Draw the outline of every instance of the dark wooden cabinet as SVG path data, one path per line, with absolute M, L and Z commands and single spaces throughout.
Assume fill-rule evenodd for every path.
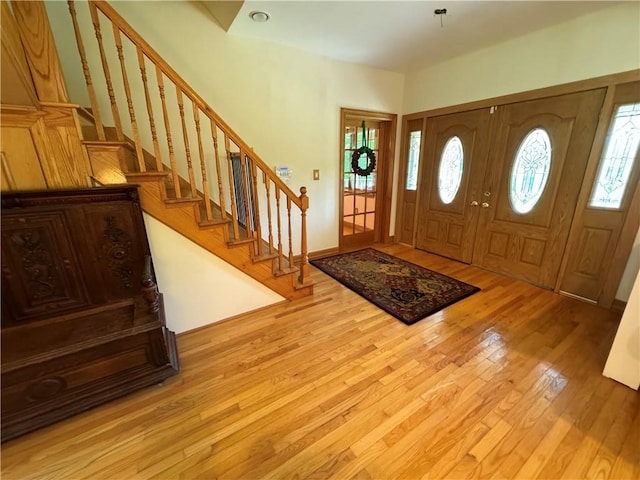
M 179 371 L 179 367 L 174 334 L 166 329 L 162 299 L 156 287 L 148 242 L 135 185 L 72 190 L 55 190 L 6 193 L 2 195 L 1 239 L 2 249 L 1 388 L 2 442 L 141 388 L 160 382 Z

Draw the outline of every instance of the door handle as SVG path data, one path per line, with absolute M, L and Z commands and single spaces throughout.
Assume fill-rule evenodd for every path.
M 485 202 L 484 201 L 481 205 L 482 208 L 488 208 L 490 206 L 489 203 Z
M 479 205 L 479 203 L 478 202 L 474 200 L 474 202 L 473 200 L 470 204 L 470 206 L 474 206 L 475 207 Z

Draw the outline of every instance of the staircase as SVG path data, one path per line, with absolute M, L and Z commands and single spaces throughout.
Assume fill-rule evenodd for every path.
M 100 1 L 78 2 L 68 1 L 91 108 L 79 110 L 82 136 L 90 161 L 95 182 L 103 184 L 138 183 L 142 208 L 147 213 L 288 299 L 306 296 L 313 292 L 307 257 L 306 216 L 309 201 L 303 186 L 297 196 L 275 173 L 108 3 Z

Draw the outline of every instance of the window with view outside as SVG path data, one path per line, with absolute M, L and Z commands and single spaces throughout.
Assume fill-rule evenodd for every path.
M 447 141 L 441 155 L 438 177 L 438 191 L 440 198 L 444 204 L 450 204 L 455 198 L 460 186 L 462 178 L 464 165 L 464 155 L 462 143 L 458 136 L 454 136 Z
M 541 198 L 548 179 L 550 169 L 552 148 L 549 135 L 544 129 L 538 128 L 529 132 L 522 141 L 515 156 L 510 179 L 510 198 L 512 207 L 516 213 L 523 214 L 530 212 Z
M 594 188 L 589 203 L 590 207 L 610 209 L 617 209 L 621 206 L 640 143 L 640 103 L 622 105 L 618 107 L 606 139 Z
M 353 172 L 351 164 L 352 156 L 354 151 L 363 146 L 362 131 L 361 127 L 346 127 L 344 147 L 344 190 L 375 191 L 376 183 L 376 173 L 377 167 L 370 175 L 365 177 L 357 175 Z M 377 128 L 367 129 L 367 146 L 374 151 L 377 160 L 379 154 L 377 146 Z M 362 154 L 358 161 L 361 168 L 366 168 L 368 162 L 366 154 Z
M 410 131 L 409 148 L 406 182 L 406 190 L 417 190 L 417 179 L 419 162 L 419 158 L 421 142 L 421 131 Z

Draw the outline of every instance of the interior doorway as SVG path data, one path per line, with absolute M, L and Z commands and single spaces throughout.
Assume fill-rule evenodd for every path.
M 393 114 L 346 109 L 342 108 L 341 113 L 340 144 L 340 173 L 339 248 L 345 250 L 364 247 L 379 242 L 388 242 L 391 205 L 391 196 L 397 115 Z

